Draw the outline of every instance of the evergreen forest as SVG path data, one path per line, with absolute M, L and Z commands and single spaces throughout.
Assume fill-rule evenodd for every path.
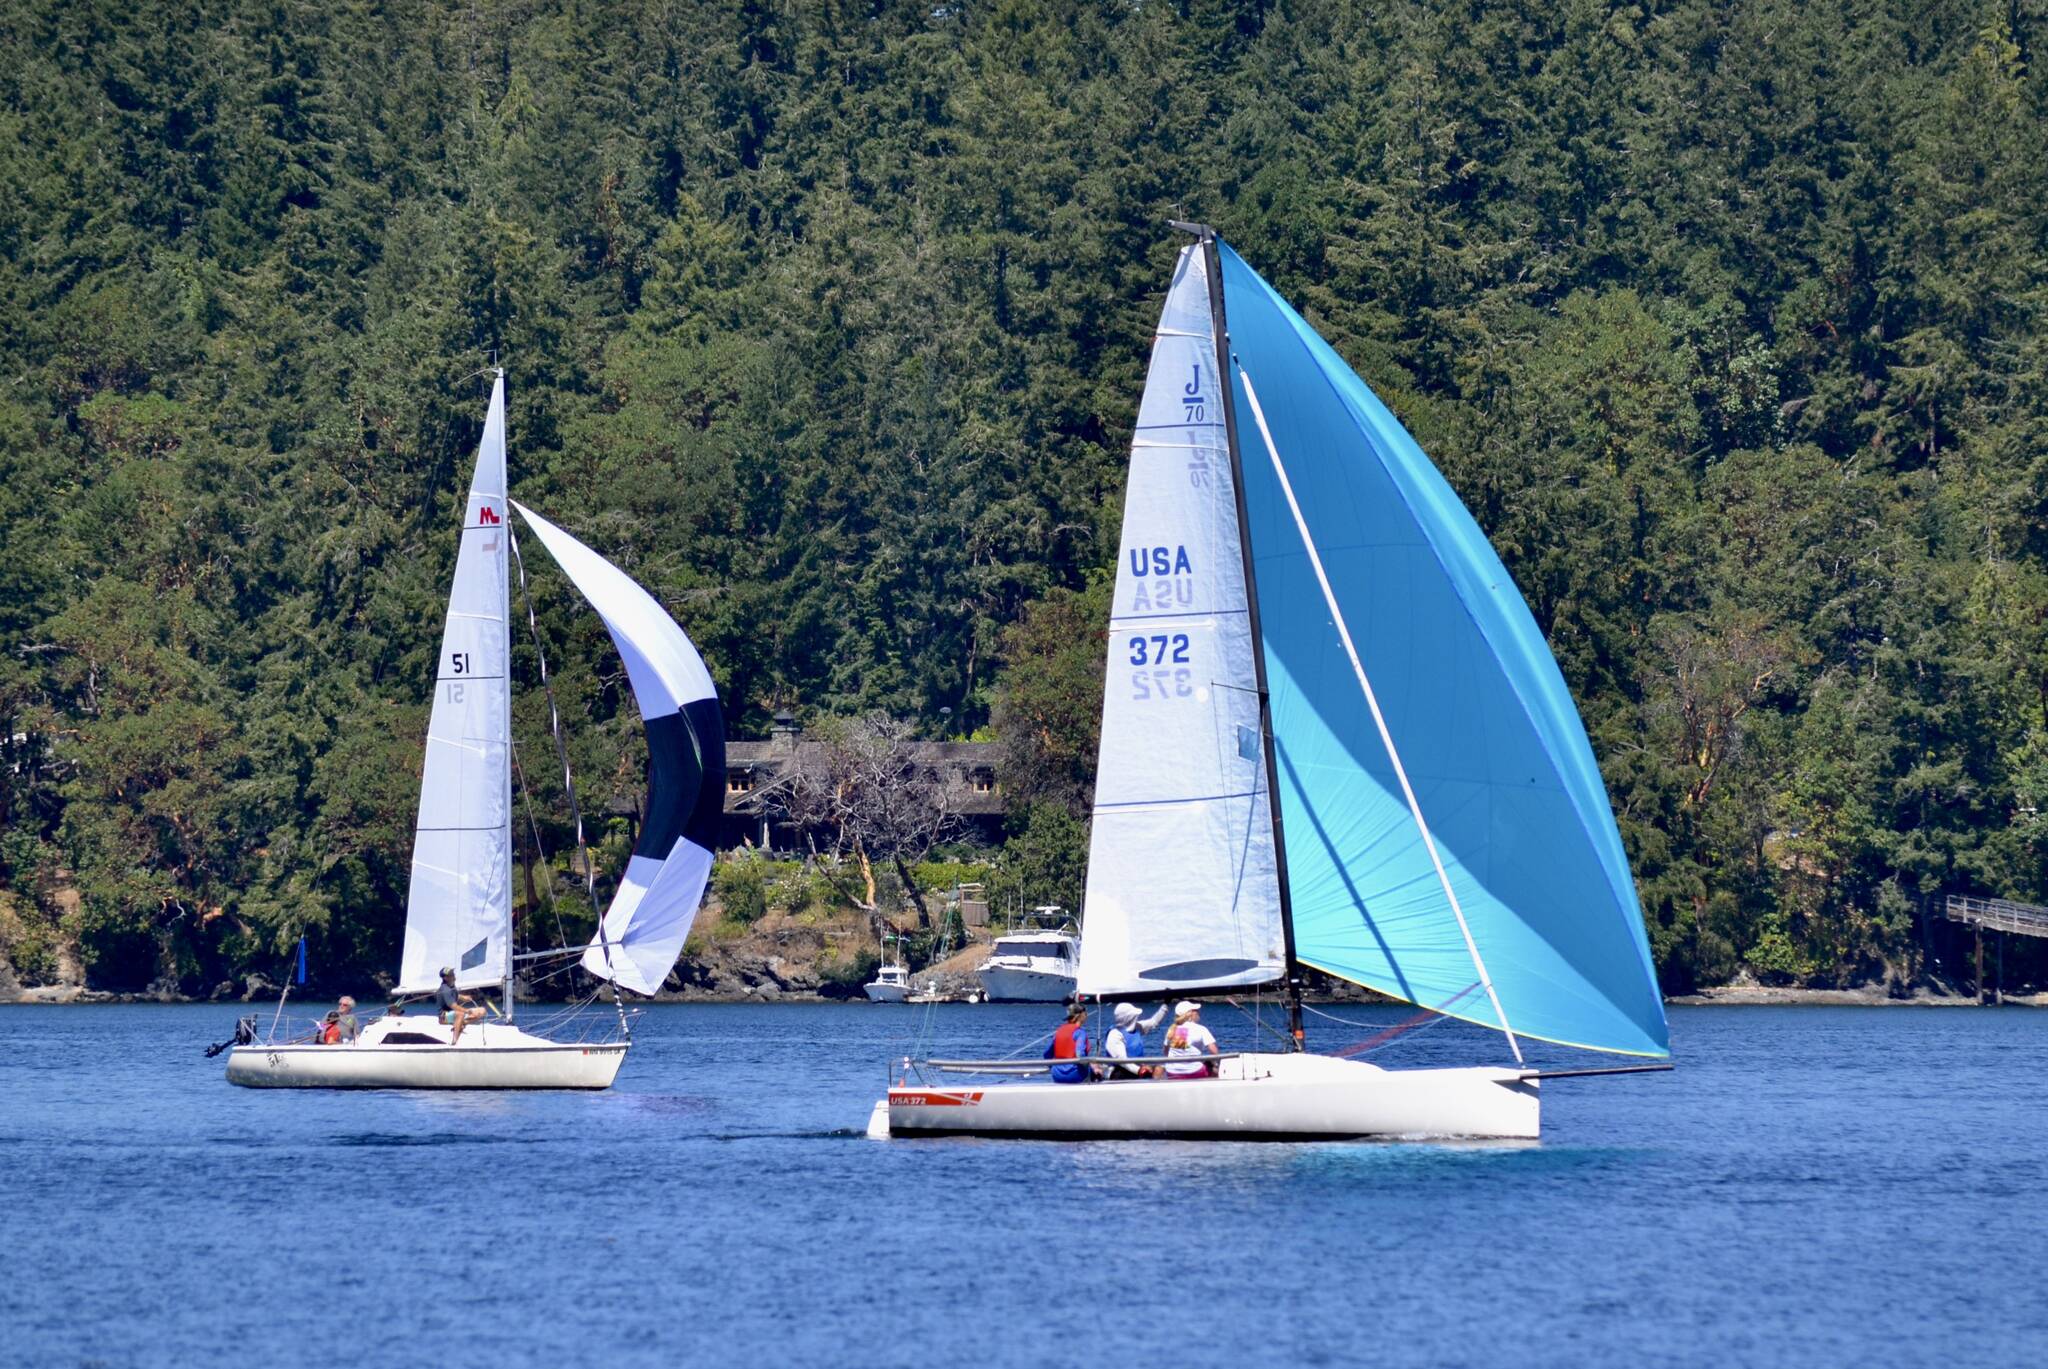
M 1664 984 L 1910 982 L 1931 968 L 1928 901 L 1954 891 L 2048 903 L 2048 144 L 2045 0 L 868 0 L 173 1 L 13 0 L 0 14 L 0 949 L 26 983 L 75 954 L 96 986 L 203 991 L 254 966 L 275 975 L 302 933 L 334 977 L 395 968 L 433 656 L 491 365 L 507 368 L 513 489 L 653 588 L 706 652 L 735 736 L 761 736 L 779 708 L 812 722 L 877 714 L 1001 745 L 1012 862 L 1067 890 L 1084 859 L 1104 621 L 1132 418 L 1181 217 L 1210 221 L 1299 307 L 1415 433 L 1498 547 L 1559 657 L 1609 782 Z M 532 555 L 535 602 L 587 812 L 641 790 L 639 725 L 601 623 Z M 568 847 L 559 777 L 528 773 L 554 854 Z M 547 701 L 522 689 L 516 727 L 543 755 Z

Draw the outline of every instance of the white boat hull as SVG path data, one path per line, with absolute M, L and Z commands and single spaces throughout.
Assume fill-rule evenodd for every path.
M 873 982 L 864 985 L 864 992 L 869 1001 L 885 1003 L 902 1003 L 906 1001 L 907 991 L 904 985 L 884 982 Z
M 1058 1003 L 1069 999 L 1075 991 L 1076 981 L 1074 975 L 1011 967 L 984 966 L 977 973 L 990 1002 L 1031 1002 Z
M 414 1089 L 608 1089 L 626 1057 L 627 1043 L 569 1044 L 550 1042 L 503 1023 L 471 1024 L 457 1044 L 448 1044 L 449 1030 L 428 1017 L 376 1021 L 354 1045 L 256 1044 L 235 1047 L 228 1058 L 227 1079 L 231 1084 L 261 1088 Z M 393 1034 L 433 1037 L 432 1044 L 386 1041 Z
M 1308 1054 L 1248 1054 L 1221 1061 L 1219 1077 L 1184 1080 L 1156 1079 L 1069 1085 L 1035 1081 L 959 1088 L 892 1086 L 886 1100 L 886 1128 L 879 1107 L 868 1134 L 894 1137 L 979 1136 L 1048 1139 L 1170 1138 L 1260 1140 L 1367 1138 L 1537 1139 L 1540 1127 L 1539 1082 L 1522 1070 L 1504 1067 L 1386 1070 L 1366 1063 Z

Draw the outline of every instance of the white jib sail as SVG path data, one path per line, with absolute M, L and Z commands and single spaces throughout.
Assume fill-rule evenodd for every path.
M 1256 984 L 1280 978 L 1284 968 L 1284 940 L 1240 542 L 1203 254 L 1192 246 L 1180 256 L 1157 333 L 1132 448 L 1108 650 L 1104 705 L 1077 990 L 1091 996 Z
M 399 989 L 411 993 L 435 987 L 442 967 L 455 967 L 458 985 L 466 988 L 503 983 L 509 974 L 511 888 L 510 715 L 504 379 L 501 372 L 494 384 L 462 524 L 457 561 L 436 671 L 411 872 Z
M 652 781 L 644 832 L 602 921 L 603 937 L 586 949 L 581 963 L 587 971 L 642 994 L 658 990 L 683 948 L 710 875 L 714 826 L 723 787 L 723 744 L 714 684 L 695 646 L 652 595 L 566 531 L 517 503 L 513 504 L 547 550 L 602 618 L 622 659 L 647 731 Z

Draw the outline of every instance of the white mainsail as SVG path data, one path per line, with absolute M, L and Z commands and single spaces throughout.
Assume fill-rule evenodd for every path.
M 659 989 L 682 950 L 709 878 L 724 790 L 724 742 L 715 686 L 694 644 L 650 593 L 573 536 L 517 502 L 513 505 L 603 620 L 622 659 L 646 729 L 650 761 L 650 794 L 642 833 L 602 923 L 602 937 L 586 950 L 581 963 L 590 973 L 646 995 Z
M 458 985 L 466 988 L 505 983 L 510 971 L 511 873 L 510 714 L 504 379 L 501 371 L 494 384 L 462 524 L 457 561 L 437 667 L 417 819 L 399 989 L 411 993 L 433 988 L 444 965 L 456 968 Z
M 1077 992 L 1090 997 L 1263 983 L 1283 976 L 1285 952 L 1245 579 L 1203 253 L 1193 246 L 1182 252 L 1159 324 L 1132 447 L 1109 648 Z

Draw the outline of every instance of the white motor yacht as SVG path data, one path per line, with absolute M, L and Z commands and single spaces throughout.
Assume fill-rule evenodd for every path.
M 990 955 L 976 970 L 990 1002 L 1061 1002 L 1074 995 L 1079 945 L 1070 931 L 1032 931 L 1006 933 L 995 942 Z

